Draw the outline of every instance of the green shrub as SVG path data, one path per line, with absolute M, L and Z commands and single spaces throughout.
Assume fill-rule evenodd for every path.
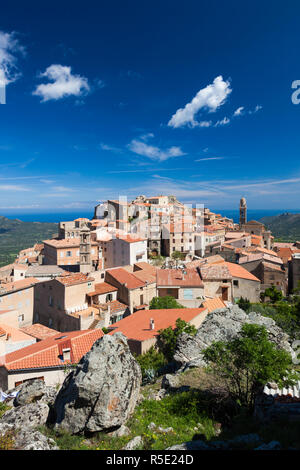
M 174 353 L 176 346 L 177 339 L 180 334 L 184 332 L 190 335 L 195 335 L 197 331 L 196 327 L 186 322 L 179 317 L 176 321 L 176 326 L 173 330 L 172 326 L 162 330 L 159 330 L 159 342 L 158 342 L 160 350 L 162 351 L 167 361 L 172 361 Z
M 174 297 L 170 296 L 165 296 L 163 297 L 154 297 L 150 302 L 149 309 L 167 309 L 182 308 L 186 308 L 179 303 L 178 303 Z
M 149 371 L 152 370 L 154 371 L 154 376 L 153 379 L 158 375 L 161 368 L 166 364 L 166 360 L 163 353 L 157 350 L 152 346 L 146 353 L 139 355 L 135 357 L 141 368 L 143 378 L 146 384 L 146 379 L 148 379 L 148 383 L 151 382 L 151 377 L 153 374 L 150 374 Z
M 221 341 L 216 342 L 203 351 L 204 359 L 208 365 L 208 371 L 213 374 L 224 382 L 227 389 L 228 394 L 241 405 L 251 409 L 253 408 L 255 396 L 261 388 L 264 385 L 269 381 L 274 381 L 280 386 L 288 386 L 294 383 L 299 378 L 298 374 L 293 371 L 294 367 L 290 354 L 284 350 L 277 349 L 274 343 L 268 340 L 268 335 L 266 327 L 254 324 L 244 324 L 240 335 L 232 340 L 227 342 Z
M 7 431 L 4 435 L 0 435 L 0 450 L 13 450 L 15 441 L 14 438 L 14 433 L 11 431 Z

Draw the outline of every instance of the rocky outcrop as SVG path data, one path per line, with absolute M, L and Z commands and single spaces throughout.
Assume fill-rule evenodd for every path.
M 33 379 L 24 383 L 20 389 L 16 397 L 13 402 L 14 406 L 20 406 L 28 404 L 39 401 L 41 401 L 49 405 L 53 405 L 56 397 L 57 392 L 55 388 L 50 386 L 46 386 L 42 380 L 37 379 Z
M 56 444 L 54 440 L 45 436 L 39 431 L 31 431 L 22 430 L 16 435 L 14 447 L 18 450 L 59 450 L 59 448 Z
M 10 409 L 4 413 L 1 419 L 1 424 L 11 424 L 16 429 L 26 430 L 38 427 L 46 424 L 48 417 L 49 412 L 49 408 L 47 404 L 42 402 L 38 402 L 16 407 Z
M 142 446 L 143 445 L 143 441 L 141 436 L 136 436 L 125 445 L 122 449 L 123 450 L 135 450 Z
M 179 372 L 191 367 L 200 367 L 205 365 L 201 351 L 209 346 L 216 341 L 229 341 L 238 335 L 242 327 L 246 323 L 264 325 L 268 332 L 269 340 L 273 342 L 280 348 L 284 349 L 290 353 L 293 358 L 295 354 L 289 343 L 289 336 L 281 330 L 272 319 L 253 312 L 247 314 L 236 305 L 235 306 L 215 310 L 209 314 L 199 328 L 195 336 L 190 336 L 183 332 L 178 338 L 174 358 L 179 368 Z
M 19 429 L 14 426 L 14 424 L 4 423 L 0 422 L 0 436 L 10 436 L 11 441 L 13 442 L 12 447 L 15 450 L 59 450 L 59 449 L 54 440 L 45 436 L 39 431 L 35 431 L 31 428 L 25 429 Z
M 106 335 L 96 341 L 91 349 L 80 361 L 76 369 L 67 376 L 57 396 L 54 406 L 54 424 L 56 429 L 64 429 L 74 434 L 107 430 L 123 425 L 133 412 L 140 394 L 141 372 L 140 367 L 130 352 L 125 335 L 118 333 L 111 336 Z

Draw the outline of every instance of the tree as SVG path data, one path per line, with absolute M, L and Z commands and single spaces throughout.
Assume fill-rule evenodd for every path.
M 150 302 L 149 309 L 168 309 L 181 308 L 185 308 L 185 307 L 178 303 L 174 297 L 170 296 L 166 296 L 164 297 L 154 297 Z
M 141 368 L 143 380 L 145 380 L 149 371 L 154 370 L 154 377 L 156 376 L 166 363 L 166 360 L 164 354 L 156 349 L 152 346 L 147 352 L 140 355 L 136 355 L 135 357 Z
M 203 356 L 208 365 L 208 371 L 223 381 L 230 396 L 240 404 L 251 409 L 253 408 L 255 396 L 264 385 L 269 381 L 275 381 L 280 387 L 292 385 L 299 377 L 293 370 L 293 364 L 291 356 L 287 351 L 278 349 L 274 344 L 268 340 L 268 335 L 266 327 L 254 324 L 245 324 L 242 328 L 240 335 L 229 342 L 217 341 L 203 351 Z
M 174 353 L 178 336 L 184 332 L 190 335 L 195 335 L 197 331 L 196 327 L 186 322 L 179 317 L 176 321 L 176 327 L 174 330 L 171 326 L 165 329 L 159 331 L 159 338 L 158 336 L 160 350 L 161 350 L 168 361 L 172 361 Z
M 246 298 L 241 297 L 237 302 L 238 306 L 243 310 L 247 313 L 251 305 L 250 301 Z
M 277 290 L 275 286 L 272 286 L 272 287 L 265 289 L 264 297 L 269 297 L 272 303 L 282 300 L 283 296 L 282 292 L 278 290 Z
M 174 251 L 171 255 L 171 256 L 173 259 L 177 259 L 184 260 L 185 258 L 185 254 L 179 251 Z

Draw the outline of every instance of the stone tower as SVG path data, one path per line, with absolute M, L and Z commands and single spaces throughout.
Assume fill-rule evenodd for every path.
M 90 273 L 92 269 L 91 256 L 91 235 L 90 230 L 85 223 L 81 228 L 80 233 L 80 272 L 86 274 Z
M 246 200 L 243 196 L 240 201 L 240 217 L 239 221 L 240 227 L 247 223 L 247 207 Z

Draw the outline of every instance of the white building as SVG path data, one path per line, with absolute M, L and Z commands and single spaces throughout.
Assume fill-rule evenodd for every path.
M 132 265 L 138 262 L 147 262 L 148 259 L 147 254 L 147 239 L 135 237 L 133 234 L 129 234 L 125 235 L 117 234 L 109 240 L 102 242 L 103 255 L 104 261 L 104 268 L 106 269 L 114 267 Z

